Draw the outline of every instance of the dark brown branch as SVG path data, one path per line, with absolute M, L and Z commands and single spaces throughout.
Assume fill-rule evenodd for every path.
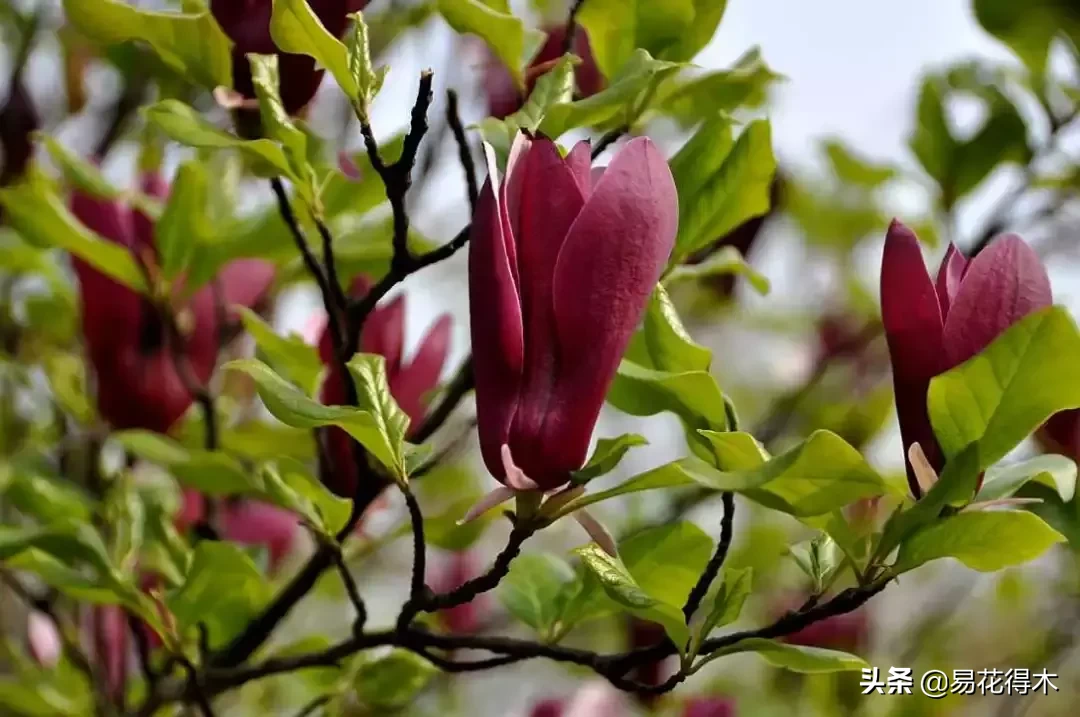
M 595 161 L 609 146 L 613 144 L 624 134 L 628 131 L 628 127 L 619 127 L 610 131 L 601 137 L 592 148 L 591 157 Z
M 214 711 L 208 698 L 199 682 L 199 675 L 197 669 L 187 658 L 180 661 L 188 676 L 188 693 L 192 701 L 199 707 L 203 717 L 215 717 Z
M 575 39 L 578 27 L 577 22 L 577 17 L 586 0 L 575 0 L 570 9 L 567 19 L 561 52 L 562 55 L 572 52 Z
M 348 305 L 348 299 L 343 289 L 337 269 L 333 243 L 333 237 L 329 229 L 322 219 L 314 219 L 321 237 L 326 280 L 332 301 L 335 306 L 335 311 L 333 315 L 338 317 L 339 321 L 343 317 Z M 343 330 L 340 324 L 337 328 L 339 338 L 343 338 Z
M 524 542 L 534 534 L 534 527 L 528 524 L 518 524 L 512 529 L 506 546 L 496 557 L 490 569 L 482 575 L 466 582 L 457 588 L 446 593 L 431 595 L 423 606 L 423 611 L 432 612 L 468 603 L 481 594 L 495 588 L 508 572 L 512 562 L 518 555 Z
M 356 583 L 344 560 L 341 550 L 336 550 L 334 557 L 334 562 L 355 612 L 353 627 L 354 635 L 361 635 L 367 620 L 367 613 L 366 606 L 360 594 Z
M 414 559 L 410 587 L 409 597 L 401 609 L 397 623 L 399 631 L 404 631 L 418 612 L 422 611 L 429 600 L 428 590 L 425 582 L 426 570 L 426 545 L 422 512 L 414 494 L 407 486 L 403 486 L 402 490 L 409 513 L 411 530 L 413 534 L 413 543 Z
M 296 717 L 310 717 L 315 714 L 316 710 L 328 704 L 333 699 L 333 695 L 322 695 L 312 700 L 297 713 Z
M 705 597 L 711 585 L 716 578 L 727 556 L 733 537 L 733 525 L 735 506 L 733 493 L 729 491 L 722 493 L 723 509 L 723 514 L 721 522 L 721 535 L 715 551 L 710 561 L 689 595 L 683 609 L 684 615 L 688 623 L 691 619 Z
M 423 443 L 435 433 L 446 421 L 464 397 L 475 385 L 471 354 L 463 363 L 447 386 L 436 406 L 427 414 L 411 439 L 415 443 Z
M 447 121 L 457 145 L 459 159 L 466 181 L 469 204 L 471 212 L 475 212 L 479 194 L 479 186 L 475 166 L 459 111 L 458 94 L 453 90 L 447 90 Z

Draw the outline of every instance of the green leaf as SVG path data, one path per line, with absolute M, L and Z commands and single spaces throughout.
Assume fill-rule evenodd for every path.
M 772 665 L 800 673 L 813 674 L 843 671 L 860 670 L 867 666 L 866 662 L 857 656 L 834 650 L 790 644 L 783 642 L 761 638 L 748 638 L 711 654 L 700 663 L 695 668 L 722 656 L 744 652 L 753 652 L 759 654 Z
M 263 482 L 261 496 L 273 503 L 302 516 L 325 535 L 332 536 L 345 526 L 351 514 L 351 500 L 334 495 L 316 478 L 302 462 L 287 458 L 279 458 L 275 462 L 262 465 L 261 475 Z
M 354 356 L 347 365 L 356 387 L 358 407 L 372 416 L 379 431 L 383 443 L 381 447 L 392 459 L 394 463 L 383 463 L 401 478 L 407 478 L 404 460 L 405 439 L 409 427 L 410 419 L 398 405 L 390 390 L 385 360 L 382 355 L 362 353 Z M 378 455 L 380 451 L 373 451 Z
M 570 102 L 558 102 L 549 107 L 539 128 L 540 132 L 551 138 L 557 138 L 569 130 L 581 127 L 626 126 L 633 125 L 645 108 L 644 104 L 660 83 L 678 71 L 683 65 L 655 59 L 647 52 L 639 49 L 635 51 L 620 73 L 613 77 L 605 89 L 589 97 Z
M 687 280 L 696 280 L 718 276 L 730 275 L 743 276 L 760 295 L 767 295 L 771 289 L 770 280 L 750 265 L 735 246 L 722 246 L 707 259 L 699 264 L 680 264 L 671 268 L 662 281 L 666 287 Z
M 121 198 L 122 194 L 119 190 L 112 186 L 96 166 L 71 152 L 51 136 L 43 134 L 39 136 L 53 160 L 58 165 L 66 180 L 76 189 L 96 197 L 113 200 Z
M 279 142 L 283 148 L 293 170 L 299 176 L 304 176 L 306 171 L 309 181 L 314 182 L 313 172 L 308 162 L 308 145 L 307 136 L 296 127 L 286 111 L 279 94 L 280 80 L 278 55 L 248 54 L 247 59 L 250 65 L 253 86 L 259 103 L 259 109 L 264 135 L 268 138 Z
M 362 151 L 349 156 L 360 176 L 360 180 L 352 180 L 336 170 L 331 171 L 323 184 L 320 196 L 324 209 L 324 214 L 328 219 L 343 214 L 362 215 L 387 201 L 385 189 L 371 164 L 367 151 Z M 404 134 L 398 134 L 379 145 L 379 154 L 385 162 L 391 163 L 399 159 L 403 146 Z M 275 208 L 268 216 L 272 222 L 279 223 L 281 218 Z M 257 227 L 253 234 L 257 236 L 260 232 Z
M 544 41 L 544 33 L 526 29 L 523 22 L 512 14 L 507 7 L 496 8 L 479 0 L 437 0 L 438 10 L 450 26 L 459 33 L 471 33 L 481 38 L 489 47 L 509 72 L 519 90 L 525 87 L 523 68 L 533 57 Z
M 60 518 L 47 526 L 31 528 L 0 526 L 0 561 L 5 561 L 27 550 L 36 549 L 72 568 L 87 566 L 95 571 L 99 580 L 98 584 L 114 585 L 120 581 L 110 560 L 107 549 L 100 535 L 89 524 L 68 518 Z
M 1073 47 L 1080 47 L 1080 15 L 1068 0 L 1035 0 L 1021 4 L 1004 0 L 975 0 L 973 4 L 976 18 L 985 30 L 1010 47 L 1037 77 L 1042 75 L 1046 67 L 1052 40 L 1059 34 L 1070 39 Z
M 563 56 L 552 69 L 538 79 L 528 98 L 519 110 L 501 120 L 491 117 L 485 118 L 478 123 L 477 127 L 484 141 L 490 143 L 501 161 L 505 162 L 514 138 L 520 129 L 533 134 L 539 128 L 549 108 L 560 103 L 569 103 L 573 100 L 574 78 L 574 57 L 568 54 Z
M 696 457 L 689 457 L 665 464 L 628 479 L 616 487 L 607 490 L 585 495 L 569 502 L 559 510 L 552 520 L 572 513 L 589 505 L 626 494 L 658 489 L 691 485 L 698 481 L 692 476 L 696 472 L 707 472 L 713 470 L 711 466 Z
M 675 61 L 687 61 L 693 58 L 712 38 L 726 8 L 726 0 L 670 0 L 660 3 L 649 0 L 590 0 L 581 6 L 577 19 L 588 33 L 592 52 L 601 71 L 608 77 L 615 75 L 631 58 L 635 48 L 642 48 L 658 58 Z
M 386 652 L 364 652 L 354 669 L 353 684 L 357 699 L 363 704 L 381 713 L 385 710 L 399 710 L 410 704 L 438 672 L 437 668 L 430 662 L 410 651 L 398 648 Z
M 0 189 L 0 204 L 4 207 L 6 221 L 27 240 L 40 246 L 56 247 L 74 254 L 114 280 L 139 293 L 145 293 L 147 289 L 144 276 L 131 252 L 122 245 L 102 239 L 80 223 L 44 181 L 32 177 L 22 183 Z
M 42 550 L 32 548 L 23 551 L 4 561 L 9 568 L 33 573 L 47 585 L 76 600 L 94 604 L 119 604 L 121 599 L 108 581 L 89 578 L 82 570 L 74 567 Z
M 158 253 L 162 271 L 166 278 L 172 280 L 186 269 L 199 242 L 209 234 L 206 215 L 207 197 L 207 178 L 202 165 L 195 160 L 181 164 L 171 188 L 168 201 L 161 216 L 154 226 L 154 240 Z
M 677 265 L 686 256 L 717 239 L 726 235 L 749 219 L 763 215 L 769 210 L 771 189 L 776 163 L 772 150 L 770 125 L 767 120 L 755 120 L 746 127 L 715 172 L 707 176 L 701 183 L 703 167 L 690 175 L 683 169 L 685 162 L 694 160 L 693 156 L 676 155 L 671 164 L 680 192 L 680 213 L 679 230 L 672 262 Z M 726 139 L 723 130 L 712 129 L 713 125 L 707 125 L 698 132 L 717 132 L 714 143 L 722 153 Z M 689 148 L 708 150 L 692 140 Z
M 582 559 L 583 563 L 598 580 L 607 596 L 628 612 L 640 618 L 661 624 L 664 628 L 666 633 L 681 653 L 685 652 L 690 635 L 680 608 L 660 601 L 652 597 L 639 587 L 620 560 L 607 554 L 601 547 L 594 542 L 573 551 Z
M 902 543 L 894 570 L 898 573 L 909 571 L 929 561 L 948 557 L 955 558 L 970 568 L 983 572 L 991 572 L 1029 561 L 1041 555 L 1055 543 L 1064 542 L 1065 538 L 1036 515 L 1026 511 L 966 511 L 943 519 L 920 530 Z
M 687 78 L 679 77 L 666 84 L 657 93 L 653 108 L 663 114 L 673 118 L 687 129 L 703 120 L 708 121 L 715 118 L 721 113 L 729 113 L 743 107 L 757 107 L 765 102 L 769 88 L 784 77 L 774 72 L 764 61 L 759 49 L 755 47 L 744 54 L 729 68 Z
M 241 631 L 244 627 L 272 597 L 272 590 L 248 555 L 239 547 L 231 543 L 216 541 L 202 541 L 195 546 L 191 567 L 182 586 L 167 596 L 166 605 L 175 618 L 181 634 L 203 622 L 208 630 L 211 646 L 221 646 Z
M 838 139 L 830 138 L 821 144 L 836 176 L 842 182 L 872 189 L 880 186 L 898 177 L 898 171 L 896 167 L 890 164 L 883 164 L 875 163 L 859 155 Z
M 640 531 L 619 543 L 619 554 L 630 572 L 641 587 L 657 599 L 681 608 L 699 578 L 712 554 L 714 547 L 712 539 L 693 523 L 685 520 Z
M 702 485 L 717 490 L 738 492 L 765 506 L 797 516 L 821 515 L 843 507 L 859 499 L 883 495 L 887 489 L 882 477 L 867 464 L 860 453 L 837 435 L 824 431 L 816 431 L 803 442 L 785 453 L 755 467 L 739 467 L 729 470 L 727 458 L 735 452 L 741 458 L 749 456 L 747 434 L 704 431 L 703 435 L 710 441 L 716 452 L 719 470 L 695 472 L 695 477 Z
M 514 561 L 507 576 L 500 582 L 497 592 L 498 597 L 504 608 L 522 622 L 531 627 L 542 636 L 550 635 L 562 614 L 567 597 L 567 588 L 573 583 L 575 576 L 574 570 L 562 558 L 546 553 L 530 553 L 521 556 Z
M 253 337 L 260 352 L 271 367 L 297 385 L 309 396 L 313 396 L 324 367 L 316 349 L 297 335 L 291 334 L 287 337 L 282 337 L 256 313 L 244 307 L 237 306 L 233 309 L 239 312 L 245 329 Z
M 977 443 L 981 469 L 985 469 L 1003 457 L 1055 413 L 1062 410 L 1080 407 L 1080 373 L 1071 357 L 1080 355 L 1080 333 L 1068 312 L 1063 307 L 1051 307 L 1029 315 L 1008 329 L 977 356 L 931 381 L 928 398 L 928 412 L 935 434 L 947 458 L 955 456 L 968 444 Z
M 133 455 L 165 467 L 183 484 L 206 494 L 216 496 L 243 495 L 257 490 L 258 484 L 236 459 L 223 452 L 187 448 L 167 437 L 150 431 L 138 430 L 114 432 L 111 437 Z
M 65 16 L 79 31 L 96 42 L 106 45 L 113 45 L 134 40 L 144 41 L 150 45 L 165 64 L 182 77 L 189 78 L 206 87 L 232 86 L 231 42 L 226 36 L 209 11 L 179 14 L 139 9 L 119 0 L 64 0 Z
M 712 359 L 712 351 L 694 342 L 685 328 L 663 284 L 658 284 L 651 295 L 643 321 L 643 333 L 646 346 L 654 367 L 666 371 L 695 371 L 710 372 Z
M 276 47 L 283 52 L 309 56 L 333 75 L 340 88 L 351 100 L 356 101 L 359 96 L 359 88 L 351 70 L 347 49 L 343 43 L 331 34 L 323 25 L 306 0 L 274 0 L 270 28 L 270 33 Z
M 393 438 L 401 429 L 401 423 L 386 406 L 374 405 L 381 413 L 377 416 L 366 410 L 341 406 L 325 406 L 310 398 L 297 388 L 280 377 L 265 364 L 255 359 L 242 359 L 227 363 L 223 368 L 243 372 L 254 379 L 260 396 L 271 414 L 287 425 L 299 428 L 314 428 L 334 425 L 343 429 L 359 442 L 378 460 L 399 478 L 403 476 L 404 464 L 403 450 L 400 444 L 394 445 Z M 363 401 L 380 400 L 386 391 L 366 382 L 356 387 Z M 363 365 L 355 359 L 349 365 L 355 381 L 358 371 Z M 378 379 L 379 374 L 374 374 L 369 378 Z
M 728 420 L 722 392 L 711 374 L 702 370 L 676 372 L 651 369 L 624 358 L 620 365 L 607 397 L 609 403 L 625 413 L 637 416 L 649 416 L 668 411 L 676 414 L 684 426 L 689 444 L 697 456 L 706 457 L 711 455 L 707 442 L 698 433 L 699 429 L 728 430 Z
M 28 466 L 11 466 L 9 475 L 3 479 L 6 484 L 3 493 L 6 502 L 21 513 L 36 518 L 45 524 L 59 518 L 69 519 L 77 521 L 89 521 L 91 514 L 90 498 L 67 482 L 53 479 L 42 475 Z M 0 477 L 6 472 L 4 465 L 0 463 Z
M 836 543 L 826 533 L 820 533 L 812 539 L 798 543 L 790 548 L 789 552 L 798 566 L 812 581 L 812 590 L 814 594 L 819 594 L 824 591 L 833 573 L 842 563 L 842 555 Z
M 498 516 L 498 511 L 489 511 L 473 520 L 463 523 L 458 523 L 471 507 L 480 499 L 479 495 L 470 494 L 454 502 L 442 513 L 425 519 L 424 524 L 426 541 L 431 545 L 447 551 L 460 552 L 469 548 L 480 538 L 484 531 Z
M 599 439 L 596 447 L 586 464 L 580 469 L 572 473 L 572 483 L 581 485 L 609 472 L 615 468 L 630 448 L 649 444 L 644 437 L 637 434 L 623 434 L 618 437 Z
M 172 140 L 199 149 L 237 149 L 255 161 L 262 172 L 294 178 L 291 166 L 281 147 L 269 139 L 243 140 L 213 126 L 191 107 L 177 100 L 167 99 L 142 109 L 146 118 Z
M 357 104 L 366 116 L 368 107 L 383 85 L 388 69 L 385 65 L 377 70 L 372 65 L 368 28 L 361 12 L 349 16 L 353 21 L 352 30 L 348 38 L 347 53 L 349 70 L 358 89 Z
M 1071 502 L 1076 491 L 1077 467 L 1073 460 L 1059 455 L 1042 455 L 1023 461 L 1008 465 L 995 465 L 987 469 L 982 486 L 976 497 L 977 502 L 994 500 L 1011 497 L 1027 483 L 1033 481 L 1041 483 L 1055 490 L 1063 502 Z
M 740 569 L 725 569 L 722 584 L 714 599 L 709 613 L 699 632 L 698 643 L 703 642 L 713 630 L 731 623 L 738 619 L 746 600 L 750 595 L 752 583 L 752 568 L 747 567 Z

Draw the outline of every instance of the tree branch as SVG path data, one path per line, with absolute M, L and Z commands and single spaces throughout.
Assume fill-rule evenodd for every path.
M 570 9 L 567 21 L 565 27 L 565 32 L 560 54 L 563 55 L 572 52 L 578 26 L 576 21 L 577 17 L 586 0 L 575 0 Z
M 413 534 L 413 544 L 414 558 L 409 597 L 403 606 L 398 618 L 397 625 L 399 631 L 404 631 L 415 616 L 428 601 L 428 590 L 425 582 L 426 570 L 426 546 L 422 513 L 415 496 L 408 486 L 402 486 L 402 490 L 409 513 L 411 529 Z
M 691 591 L 683 608 L 683 612 L 688 624 L 705 597 L 712 583 L 718 574 L 727 556 L 733 537 L 733 524 L 735 508 L 734 497 L 732 491 L 722 492 L 723 510 L 723 516 L 721 522 L 721 535 L 714 554 L 694 587 Z
M 457 93 L 453 90 L 447 90 L 447 123 L 457 144 L 459 160 L 466 180 L 468 200 L 471 212 L 475 212 L 479 194 L 479 188 L 475 165 L 459 112 Z
M 471 354 L 463 362 L 443 393 L 438 403 L 425 417 L 423 421 L 418 427 L 411 440 L 417 443 L 423 443 L 435 433 L 446 421 L 456 408 L 467 393 L 474 388 L 475 384 Z

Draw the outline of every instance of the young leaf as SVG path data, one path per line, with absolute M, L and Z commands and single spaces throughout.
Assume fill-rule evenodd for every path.
M 296 127 L 285 109 L 279 94 L 280 79 L 277 55 L 248 54 L 247 58 L 251 69 L 252 81 L 258 101 L 263 130 L 266 137 L 278 141 L 282 146 L 294 172 L 299 176 L 310 175 L 313 182 L 313 173 L 307 161 L 308 151 L 307 135 Z
M 195 161 L 189 161 L 181 165 L 172 186 L 168 201 L 161 216 L 154 226 L 154 240 L 159 256 L 162 272 L 167 279 L 173 279 L 186 269 L 199 242 L 208 235 L 206 212 L 207 200 L 207 179 L 201 164 Z
M 353 683 L 357 699 L 363 704 L 381 714 L 387 711 L 397 711 L 407 706 L 438 672 L 437 668 L 424 658 L 409 651 L 396 648 L 387 653 L 364 653 L 355 668 L 353 676 Z
M 740 569 L 725 569 L 723 581 L 720 589 L 714 599 L 712 607 L 701 629 L 700 634 L 702 640 L 708 636 L 713 629 L 724 626 L 733 622 L 739 617 L 743 606 L 751 591 L 752 579 L 752 568 L 748 567 Z
M 567 587 L 575 580 L 574 570 L 562 558 L 549 554 L 530 553 L 521 556 L 514 561 L 508 574 L 499 585 L 497 593 L 501 604 L 519 620 L 532 628 L 542 636 L 550 635 L 561 615 L 567 598 Z
M 400 478 L 403 470 L 403 450 L 400 443 L 394 444 L 392 436 L 398 432 L 389 430 L 396 423 L 384 413 L 377 417 L 368 411 L 345 406 L 325 406 L 303 394 L 300 390 L 277 375 L 266 364 L 254 359 L 241 359 L 225 364 L 224 369 L 241 371 L 254 379 L 260 396 L 268 409 L 277 419 L 288 425 L 300 428 L 313 428 L 334 425 L 343 429 L 364 446 L 378 460 Z M 365 389 L 358 386 L 358 391 Z
M 894 570 L 898 573 L 906 572 L 932 560 L 948 557 L 955 558 L 970 568 L 983 572 L 991 572 L 1029 561 L 1039 556 L 1057 542 L 1064 542 L 1065 538 L 1036 515 L 1026 511 L 964 511 L 926 526 L 901 543 L 897 561 Z
M 682 654 L 685 650 L 689 640 L 689 631 L 680 608 L 657 600 L 641 589 L 619 559 L 611 556 L 594 542 L 573 551 L 582 559 L 584 564 L 598 580 L 600 585 L 609 598 L 632 614 L 640 618 L 661 624 L 669 637 Z
M 539 78 L 528 98 L 519 110 L 501 120 L 490 117 L 481 120 L 477 126 L 483 139 L 491 145 L 500 161 L 505 161 L 516 133 L 520 130 L 535 132 L 542 122 L 549 108 L 558 103 L 569 103 L 573 100 L 574 77 L 574 56 L 565 54 L 553 68 Z
M 3 480 L 4 485 L 2 494 L 6 502 L 21 513 L 47 523 L 61 517 L 78 521 L 89 521 L 91 514 L 91 503 L 89 498 L 72 483 L 65 480 L 55 480 L 42 475 L 30 466 L 23 466 L 16 463 L 6 470 L 6 466 L 0 468 L 0 475 L 8 474 Z
M 684 486 L 705 480 L 704 478 L 696 479 L 693 475 L 698 472 L 708 472 L 714 470 L 710 465 L 695 457 L 689 457 L 667 463 L 633 477 L 610 489 L 582 496 L 563 505 L 550 520 L 570 514 L 589 505 L 626 494 L 658 489 Z
M 358 101 L 359 88 L 351 70 L 346 46 L 325 28 L 306 0 L 274 0 L 270 27 L 270 33 L 275 45 L 284 52 L 309 56 L 332 74 L 342 91 L 353 101 Z
M 406 479 L 403 451 L 410 421 L 409 417 L 399 407 L 390 390 L 384 356 L 364 353 L 355 355 L 348 363 L 348 368 L 356 387 L 359 408 L 368 412 L 374 419 L 379 429 L 386 449 L 395 459 L 394 465 L 388 466 L 398 471 L 397 475 Z
M 711 442 L 720 460 L 721 470 L 695 473 L 695 477 L 705 486 L 718 490 L 736 491 L 765 506 L 797 516 L 821 515 L 843 507 L 856 500 L 886 494 L 887 487 L 880 475 L 867 464 L 860 453 L 837 435 L 824 431 L 816 431 L 805 441 L 785 453 L 755 467 L 725 471 L 723 458 L 730 455 L 736 446 L 739 456 L 753 456 L 746 449 L 746 438 L 737 434 L 706 431 L 702 434 Z
M 119 0 L 63 0 L 66 19 L 82 33 L 96 42 L 106 45 L 114 45 L 133 40 L 141 40 L 150 45 L 162 60 L 181 77 L 189 78 L 210 89 L 220 86 L 232 87 L 231 42 L 208 10 L 197 13 L 170 13 L 139 9 Z
M 309 396 L 313 396 L 323 369 L 323 365 L 315 349 L 294 333 L 287 337 L 282 337 L 256 313 L 244 307 L 234 307 L 239 312 L 245 329 L 254 339 L 258 348 L 270 366 L 297 385 Z
M 271 598 L 273 592 L 250 557 L 238 546 L 224 541 L 202 541 L 196 545 L 190 569 L 183 585 L 166 597 L 166 606 L 174 617 L 181 635 L 200 624 L 205 624 L 211 647 L 220 647 L 239 632 Z
M 712 351 L 694 342 L 684 327 L 678 314 L 663 284 L 658 284 L 651 295 L 644 318 L 643 333 L 646 345 L 654 367 L 666 371 L 695 371 L 710 372 L 712 359 Z
M 40 246 L 52 246 L 68 251 L 123 285 L 139 293 L 145 293 L 147 289 L 144 276 L 131 252 L 124 246 L 103 239 L 83 226 L 64 205 L 43 179 L 31 176 L 25 182 L 0 189 L 0 204 L 4 207 L 6 221 L 27 240 Z
M 246 154 L 258 164 L 261 172 L 271 176 L 276 174 L 295 179 L 291 166 L 281 147 L 268 139 L 243 140 L 213 126 L 191 107 L 177 100 L 167 99 L 142 109 L 145 117 L 171 139 L 181 144 L 200 149 L 236 149 Z
M 834 650 L 790 644 L 783 642 L 761 638 L 748 638 L 711 654 L 696 665 L 695 669 L 722 656 L 744 652 L 753 652 L 760 655 L 773 666 L 784 668 L 796 672 L 812 674 L 854 670 L 859 670 L 867 666 L 866 662 L 857 656 Z
M 111 200 L 119 199 L 122 195 L 121 191 L 112 186 L 96 166 L 71 152 L 55 139 L 48 135 L 39 135 L 54 162 L 58 165 L 66 180 L 76 189 L 96 197 Z
M 645 438 L 637 434 L 624 434 L 616 438 L 607 438 L 599 439 L 592 455 L 582 468 L 572 473 L 572 482 L 576 484 L 585 484 L 593 479 L 609 472 L 615 468 L 630 448 L 649 444 Z
M 335 535 L 347 522 L 351 512 L 351 501 L 334 495 L 316 478 L 302 462 L 284 457 L 262 466 L 263 495 L 267 500 L 302 516 L 328 536 Z
M 589 97 L 569 102 L 558 102 L 549 107 L 539 128 L 540 132 L 555 139 L 569 130 L 585 126 L 632 125 L 645 108 L 642 104 L 659 84 L 679 70 L 683 65 L 655 59 L 644 50 L 638 49 L 605 89 Z
M 353 20 L 352 30 L 348 39 L 347 50 L 349 70 L 358 89 L 357 104 L 366 116 L 370 104 L 383 85 L 388 69 L 385 65 L 377 70 L 373 68 L 371 57 L 368 29 L 361 12 L 350 15 Z
M 690 77 L 679 77 L 666 84 L 658 93 L 653 107 L 661 113 L 671 117 L 687 130 L 702 120 L 707 122 L 717 117 L 718 113 L 730 113 L 738 109 L 748 107 L 758 107 L 766 101 L 768 91 L 773 84 L 783 79 L 782 75 L 776 73 L 764 62 L 759 48 L 754 47 L 739 58 L 728 68 Z
M 735 246 L 723 246 L 701 264 L 680 264 L 672 268 L 661 281 L 666 287 L 684 281 L 728 275 L 744 276 L 760 295 L 767 295 L 771 289 L 770 280 L 750 265 Z
M 714 240 L 724 236 L 747 220 L 764 214 L 769 210 L 771 186 L 776 168 L 776 161 L 772 151 L 771 130 L 768 120 L 755 120 L 746 127 L 716 172 L 705 181 L 695 193 L 687 194 L 680 189 L 680 215 L 679 230 L 672 262 L 677 264 L 685 257 Z
M 955 456 L 967 445 L 977 443 L 981 469 L 985 469 L 1003 457 L 1052 415 L 1062 410 L 1080 407 L 1080 375 L 1070 357 L 1080 355 L 1080 331 L 1066 309 L 1056 306 L 1030 314 L 1007 330 L 978 355 L 931 381 L 927 408 L 935 434 L 947 457 Z
M 523 69 L 544 42 L 544 33 L 526 29 L 523 22 L 509 11 L 508 7 L 496 8 L 482 0 L 437 0 L 438 10 L 450 26 L 458 32 L 474 34 L 483 40 L 507 69 L 519 89 L 525 89 Z
M 982 486 L 975 499 L 976 502 L 990 501 L 1010 497 L 1027 483 L 1033 481 L 1042 483 L 1056 490 L 1062 501 L 1067 503 L 1072 501 L 1075 491 L 1077 476 L 1077 466 L 1073 460 L 1059 455 L 1042 455 L 1025 461 L 1005 466 L 998 464 L 987 469 Z
M 167 468 L 182 484 L 209 495 L 220 496 L 249 494 L 260 489 L 256 479 L 248 473 L 238 461 L 224 452 L 189 449 L 167 437 L 153 432 L 140 430 L 129 430 L 114 433 L 111 437 L 134 455 Z

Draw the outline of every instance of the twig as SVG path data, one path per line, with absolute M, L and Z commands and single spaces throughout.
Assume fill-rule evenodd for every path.
M 315 713 L 320 708 L 325 706 L 333 699 L 334 695 L 322 695 L 312 700 L 297 713 L 296 717 L 309 717 Z
M 199 708 L 204 717 L 216 717 L 208 697 L 204 692 L 199 682 L 199 675 L 194 665 L 187 658 L 180 661 L 188 675 L 188 693 L 190 697 Z
M 409 597 L 401 609 L 397 624 L 399 631 L 405 631 L 416 614 L 422 610 L 429 601 L 428 589 L 425 582 L 426 570 L 426 545 L 422 512 L 415 496 L 408 486 L 401 486 L 408 510 L 413 538 L 414 557 Z
M 485 574 L 465 582 L 457 588 L 446 593 L 431 595 L 422 608 L 426 612 L 433 612 L 468 603 L 481 594 L 495 588 L 507 573 L 513 560 L 517 557 L 524 542 L 535 532 L 531 525 L 519 523 L 512 529 L 506 546 L 496 557 L 490 569 Z
M 447 108 L 446 115 L 448 124 L 458 147 L 458 154 L 466 182 L 470 210 L 475 213 L 479 192 L 476 169 L 459 112 L 458 99 L 457 93 L 452 89 L 447 91 Z
M 347 593 L 356 613 L 354 620 L 354 635 L 362 634 L 367 618 L 366 606 L 360 594 L 354 578 L 349 570 L 339 549 L 335 552 L 334 561 Z
M 734 497 L 732 491 L 722 492 L 723 510 L 723 516 L 721 522 L 721 535 L 714 554 L 694 587 L 691 591 L 683 608 L 684 617 L 689 622 L 701 603 L 719 572 L 727 556 L 733 537 L 733 524 L 735 508 Z
M 150 656 L 150 644 L 146 633 L 144 624 L 135 616 L 128 612 L 127 617 L 128 627 L 135 645 L 139 665 L 149 689 L 153 689 L 158 677 L 151 663 Z
M 364 114 L 358 113 L 362 134 L 371 164 L 382 180 L 391 206 L 393 218 L 393 256 L 390 268 L 402 270 L 409 265 L 411 258 L 408 243 L 409 218 L 405 200 L 412 181 L 412 171 L 415 164 L 419 146 L 428 129 L 427 112 L 433 98 L 432 88 L 433 74 L 429 69 L 421 73 L 417 96 L 412 110 L 410 128 L 404 139 L 402 153 L 397 161 L 388 166 L 381 158 L 370 122 Z
M 314 220 L 322 240 L 323 258 L 326 271 L 326 279 L 332 300 L 335 305 L 335 315 L 341 318 L 348 307 L 348 300 L 344 292 L 337 269 L 333 243 L 333 237 L 328 227 L 322 219 L 316 218 Z M 342 336 L 340 325 L 337 329 L 339 338 Z
M 610 131 L 601 137 L 592 149 L 591 156 L 593 160 L 597 159 L 608 147 L 614 143 L 624 134 L 629 131 L 627 127 L 621 126 Z
M 125 83 L 120 95 L 117 99 L 110 121 L 101 137 L 95 145 L 92 156 L 103 160 L 122 135 L 127 125 L 136 111 L 140 107 L 148 85 L 148 80 L 143 73 L 136 71 Z
M 446 421 L 467 393 L 475 387 L 472 359 L 471 355 L 465 359 L 453 378 L 447 386 L 437 405 L 428 413 L 411 438 L 416 443 L 423 443 L 435 433 Z
M 563 42 L 560 55 L 564 55 L 572 51 L 577 31 L 577 17 L 584 4 L 585 0 L 575 0 L 570 9 L 566 24 Z

